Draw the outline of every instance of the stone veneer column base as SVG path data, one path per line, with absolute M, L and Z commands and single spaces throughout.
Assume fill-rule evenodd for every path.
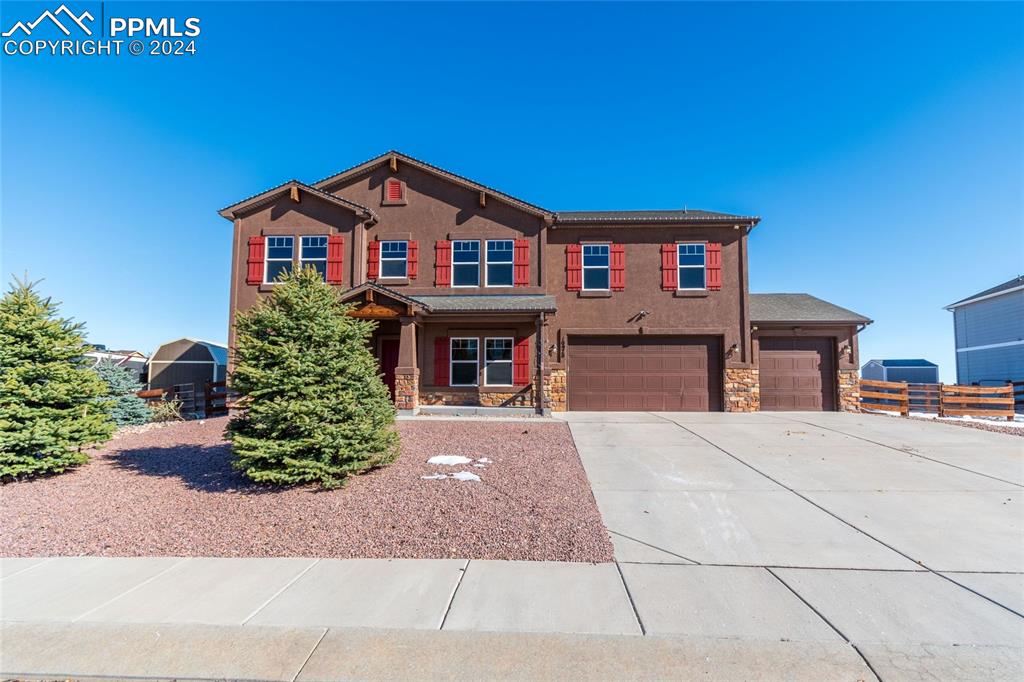
M 554 412 L 563 412 L 567 410 L 566 391 L 566 370 L 562 369 L 553 369 L 548 371 L 545 378 L 544 393 L 544 410 L 549 409 Z
M 451 390 L 440 388 L 431 389 L 423 392 L 419 397 L 420 404 L 435 406 L 471 406 L 494 407 L 533 407 L 533 394 L 532 385 L 522 387 L 507 391 Z
M 837 371 L 837 377 L 839 400 L 839 410 L 846 412 L 860 412 L 859 400 L 860 398 L 859 387 L 859 370 L 855 369 L 842 369 Z
M 725 373 L 724 396 L 724 408 L 726 412 L 751 412 L 760 410 L 760 399 L 759 370 L 755 368 L 726 368 Z
M 415 413 L 418 409 L 419 405 L 419 392 L 418 388 L 419 380 L 419 370 L 415 369 L 410 372 L 396 373 L 395 380 L 395 406 L 399 411 Z

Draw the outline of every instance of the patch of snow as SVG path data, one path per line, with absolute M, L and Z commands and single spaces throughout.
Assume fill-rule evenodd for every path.
M 475 481 L 479 482 L 481 480 L 480 476 L 471 472 L 465 471 L 461 471 L 454 474 L 451 474 L 450 477 L 461 481 Z
M 483 457 L 485 458 L 480 458 L 476 460 L 478 462 L 484 464 L 488 464 L 492 462 L 489 458 Z
M 448 477 L 447 474 L 434 474 L 428 475 L 421 476 L 421 479 L 430 480 L 446 479 Z
M 454 455 L 439 455 L 431 457 L 426 462 L 430 464 L 447 465 L 452 466 L 471 463 L 472 459 L 467 457 Z
M 477 463 L 472 465 L 475 467 L 478 468 L 486 468 L 486 465 Z

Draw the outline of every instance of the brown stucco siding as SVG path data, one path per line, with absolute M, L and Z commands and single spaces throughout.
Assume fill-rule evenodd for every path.
M 513 294 L 542 293 L 543 287 L 538 257 L 542 246 L 541 236 L 544 224 L 541 218 L 492 198 L 482 208 L 479 204 L 479 193 L 457 185 L 407 164 L 400 164 L 395 174 L 386 165 L 324 188 L 334 194 L 372 208 L 379 216 L 378 222 L 366 228 L 358 256 L 365 274 L 366 244 L 372 240 L 416 240 L 419 247 L 419 274 L 415 280 L 389 279 L 378 280 L 382 285 L 399 289 L 405 294 Z M 530 287 L 486 287 L 483 269 L 486 248 L 481 243 L 481 266 L 480 287 L 434 287 L 435 243 L 440 240 L 528 239 L 530 243 Z M 388 205 L 383 200 L 383 184 L 390 177 L 405 182 L 407 200 L 401 205 Z
M 235 220 L 233 247 L 234 257 L 230 294 L 231 304 L 228 348 L 233 348 L 235 340 L 234 324 L 237 311 L 248 309 L 272 289 L 272 285 L 251 285 L 246 282 L 249 238 L 253 236 L 295 236 L 293 263 L 297 263 L 300 256 L 300 236 L 344 235 L 344 281 L 341 288 L 350 288 L 358 279 L 354 272 L 355 262 L 353 253 L 356 249 L 353 243 L 360 220 L 353 212 L 307 193 L 301 193 L 301 202 L 295 202 L 285 196 Z
M 545 268 L 548 293 L 555 294 L 558 311 L 551 321 L 551 336 L 557 340 L 557 348 L 549 358 L 556 368 L 565 362 L 564 347 L 572 335 L 641 334 L 704 335 L 722 336 L 724 350 L 736 345 L 738 351 L 726 360 L 726 367 L 740 367 L 749 362 L 748 334 L 741 324 L 742 311 L 747 295 L 746 273 L 742 245 L 746 238 L 746 229 L 729 227 L 577 227 L 559 227 L 548 231 Z M 666 243 L 707 241 L 722 243 L 722 286 L 720 291 L 678 292 L 662 291 L 661 245 Z M 596 297 L 591 293 L 566 291 L 566 244 L 605 242 L 625 244 L 625 290 Z M 637 316 L 642 310 L 649 314 L 641 318 Z

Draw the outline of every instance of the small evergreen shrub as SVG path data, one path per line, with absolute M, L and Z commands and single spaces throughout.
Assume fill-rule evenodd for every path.
M 106 399 L 107 386 L 82 358 L 89 349 L 82 336 L 83 325 L 58 316 L 58 305 L 37 293 L 35 284 L 14 279 L 10 289 L 0 300 L 0 481 L 64 471 L 89 460 L 82 448 L 109 440 L 115 428 L 110 416 L 110 401 Z
M 237 468 L 253 481 L 270 484 L 316 484 L 325 488 L 339 487 L 349 474 L 391 462 L 397 454 L 398 436 L 393 427 L 395 411 L 368 343 L 376 323 L 348 316 L 349 307 L 315 269 L 308 268 L 284 275 L 269 297 L 236 318 L 235 368 L 230 380 L 230 389 L 247 398 L 247 409 L 228 424 L 227 437 L 231 440 Z
M 107 386 L 107 397 L 111 402 L 111 416 L 117 426 L 137 425 L 148 423 L 151 417 L 151 412 L 144 401 L 135 394 L 142 389 L 142 385 L 131 370 L 109 361 L 104 361 L 97 364 L 94 369 Z

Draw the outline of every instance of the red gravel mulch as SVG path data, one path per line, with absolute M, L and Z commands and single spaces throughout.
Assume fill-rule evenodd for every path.
M 118 436 L 84 466 L 62 475 L 0 486 L 0 556 L 98 555 L 103 556 L 262 556 L 495 559 L 611 562 L 612 547 L 566 424 L 447 421 L 403 421 L 396 425 L 402 436 L 402 454 L 391 466 L 349 479 L 345 487 L 332 491 L 268 488 L 251 485 L 232 469 L 229 447 L 222 438 L 226 417 L 199 422 L 185 422 Z M 427 458 L 443 454 L 492 459 L 485 467 L 430 465 Z M 424 480 L 421 476 L 462 471 L 477 473 L 482 481 Z

